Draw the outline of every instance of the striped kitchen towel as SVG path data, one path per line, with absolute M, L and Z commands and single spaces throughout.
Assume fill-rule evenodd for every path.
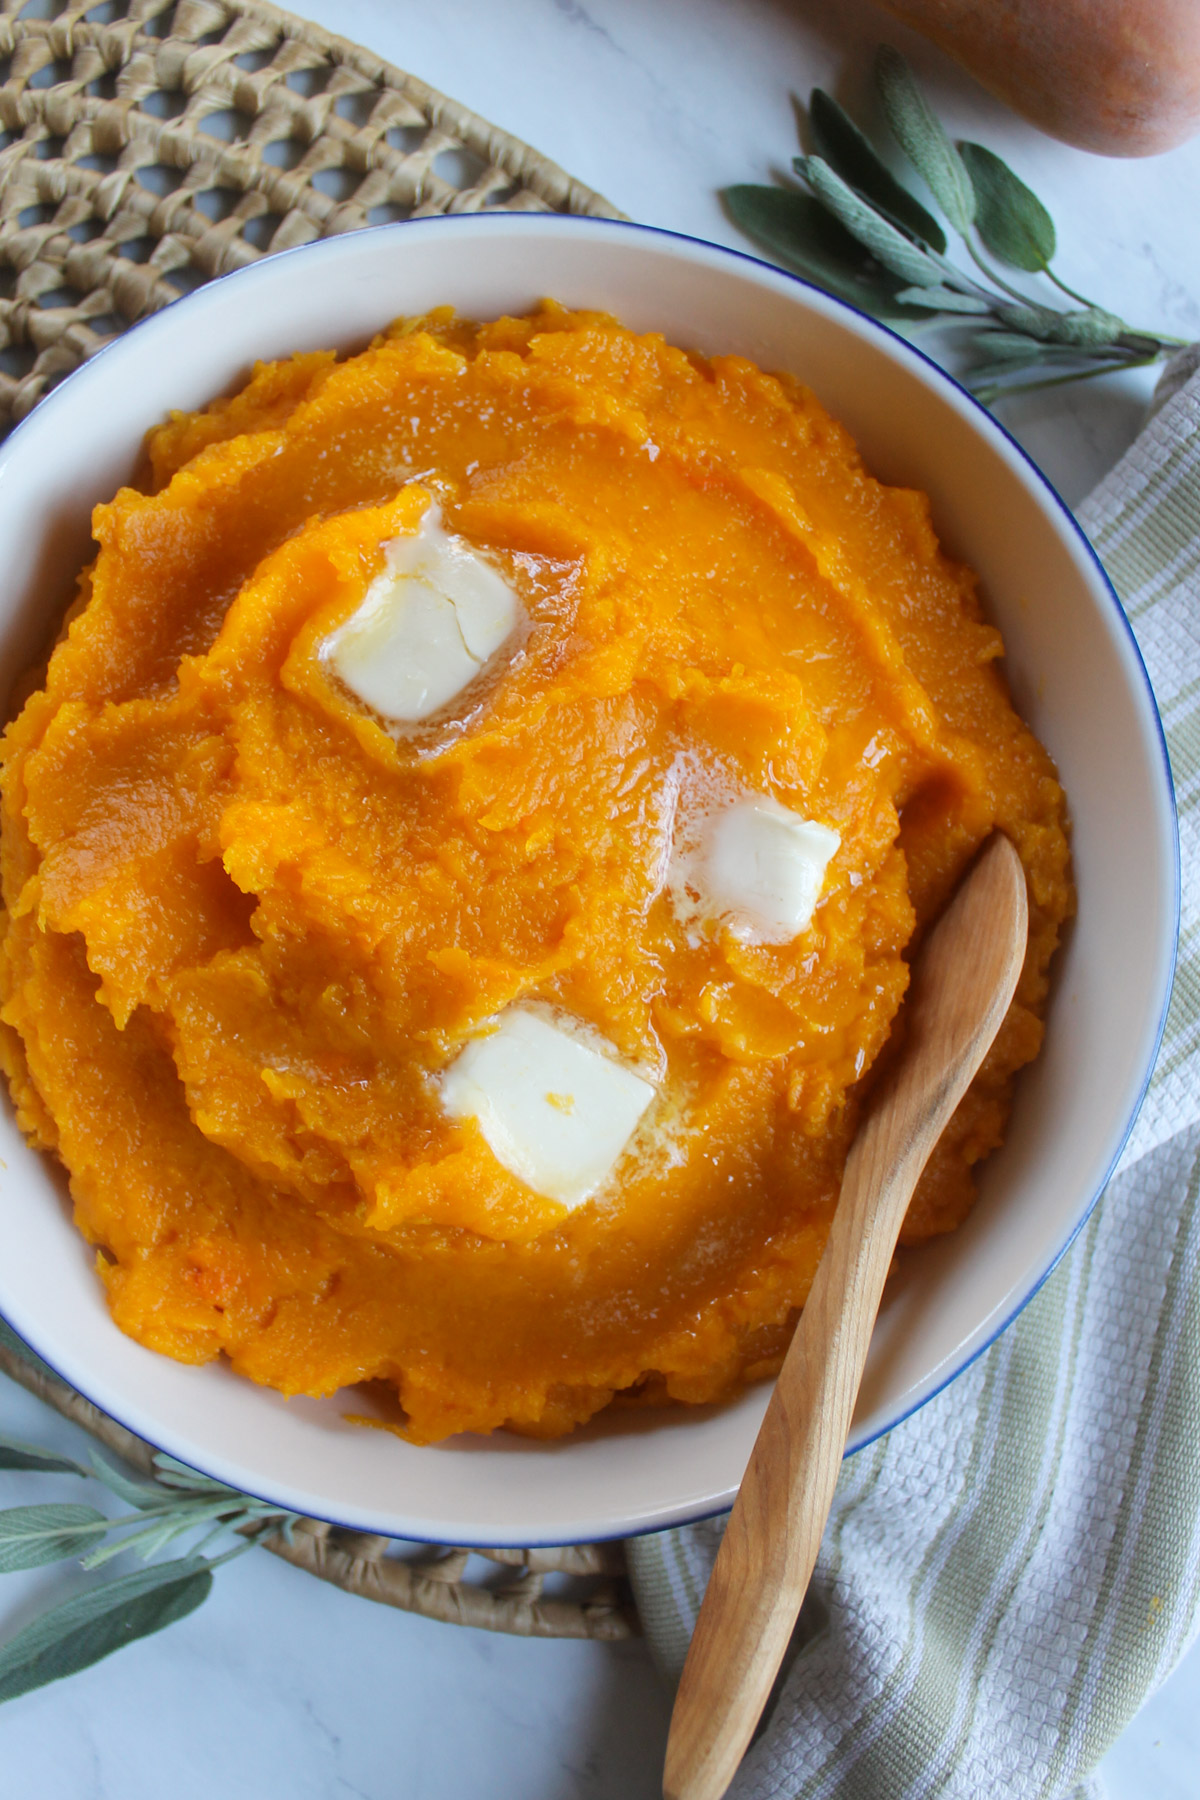
M 1084 1231 L 1032 1303 L 988 1352 L 919 1413 L 845 1463 L 818 1563 L 774 1704 L 730 1791 L 739 1800 L 1046 1800 L 1102 1791 L 1090 1772 L 1200 1628 L 1200 835 L 1200 374 L 1190 375 L 1078 514 L 1120 593 L 1144 654 L 1164 717 L 1180 809 L 1184 891 L 1180 962 L 1164 1044 L 1148 1097 L 1116 1175 Z M 642 1619 L 661 1666 L 677 1679 L 723 1524 L 722 1519 L 631 1541 L 627 1547 Z

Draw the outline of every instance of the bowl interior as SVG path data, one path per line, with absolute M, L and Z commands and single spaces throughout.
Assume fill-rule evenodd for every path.
M 0 680 L 6 687 L 39 653 L 89 549 L 89 510 L 132 474 L 145 430 L 173 407 L 194 408 L 242 380 L 254 359 L 321 347 L 355 348 L 393 317 L 448 303 L 477 318 L 524 310 L 541 297 L 614 312 L 628 324 L 709 353 L 735 352 L 802 377 L 855 435 L 871 470 L 885 480 L 926 490 L 943 544 L 981 572 L 985 605 L 1004 633 L 1014 700 L 1054 756 L 1069 797 L 1080 912 L 1059 961 L 1044 1053 L 1022 1080 L 1009 1140 L 988 1165 L 978 1206 L 959 1232 L 905 1258 L 884 1302 L 853 1429 L 852 1448 L 887 1429 L 957 1374 L 1033 1293 L 1088 1212 L 1127 1136 L 1158 1044 L 1173 964 L 1177 914 L 1177 852 L 1170 778 L 1157 715 L 1133 641 L 1099 567 L 1054 493 L 995 423 L 918 353 L 842 304 L 748 258 L 666 234 L 597 221 L 503 215 L 425 221 L 337 238 L 268 260 L 184 299 L 102 353 L 45 401 L 0 451 L 0 534 L 7 576 L 0 602 Z M 419 1450 L 345 1420 L 360 1398 L 286 1402 L 219 1367 L 186 1368 L 138 1347 L 112 1325 L 57 1173 L 26 1146 L 6 1106 L 0 1119 L 0 1310 L 45 1358 L 107 1411 L 187 1462 L 292 1508 L 396 1536 L 501 1545 L 573 1541 L 675 1523 L 728 1505 L 745 1465 L 767 1396 L 761 1386 L 726 1408 L 604 1419 L 568 1440 L 546 1444 L 502 1436 Z

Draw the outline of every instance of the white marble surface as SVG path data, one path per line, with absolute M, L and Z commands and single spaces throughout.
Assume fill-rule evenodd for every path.
M 393 1800 L 648 1800 L 657 1794 L 668 1706 L 642 1647 L 518 1641 L 415 1619 L 346 1596 L 255 1552 L 220 1574 L 213 1598 L 191 1618 L 74 1679 L 0 1708 L 0 1796 L 37 1794 L 40 1800 L 211 1800 Z M 821 83 L 852 102 L 862 94 L 869 49 L 884 36 L 907 50 L 954 134 L 980 139 L 1006 156 L 1047 201 L 1058 223 L 1063 277 L 1138 325 L 1200 336 L 1200 236 L 1195 227 L 1200 141 L 1150 162 L 1107 162 L 1060 146 L 1016 120 L 946 60 L 862 0 L 541 0 L 309 0 L 295 9 L 399 63 L 545 151 L 636 219 L 739 245 L 720 208 L 718 188 L 786 168 L 796 145 L 792 98 Z M 1004 416 L 1070 501 L 1079 500 L 1136 432 L 1151 381 L 1137 374 L 1015 404 Z M 1195 1652 L 1105 1760 L 1111 1800 L 1195 1800 L 1200 1764 L 1200 1650 Z M 6 1577 L 0 1587 L 0 1635 L 18 1628 L 44 1603 L 85 1581 L 76 1569 Z M 71 1432 L 7 1382 L 0 1386 L 0 1430 L 66 1445 Z M 0 1503 L 71 1497 L 69 1480 L 1 1476 Z

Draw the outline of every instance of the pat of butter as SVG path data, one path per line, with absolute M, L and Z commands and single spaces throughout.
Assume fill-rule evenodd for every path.
M 687 897 L 681 911 L 715 920 L 724 919 L 736 935 L 750 943 L 788 943 L 808 927 L 821 895 L 828 865 L 841 844 L 840 834 L 832 828 L 806 819 L 768 796 L 755 796 L 728 804 L 706 820 L 701 845 L 683 856 L 671 885 Z
M 363 702 L 390 722 L 417 723 L 441 709 L 474 680 L 516 627 L 520 612 L 520 601 L 503 577 L 462 540 L 444 531 L 437 506 L 429 506 L 417 533 L 392 540 L 385 547 L 385 571 L 373 581 L 356 612 L 326 640 L 324 651 L 341 681 Z
M 514 1008 L 503 1015 L 496 1031 L 467 1045 L 441 1080 L 443 1105 L 450 1117 L 475 1119 L 498 1162 L 539 1194 L 572 1209 L 589 1199 L 609 1174 L 655 1094 L 653 1086 L 578 1037 L 525 1010 Z

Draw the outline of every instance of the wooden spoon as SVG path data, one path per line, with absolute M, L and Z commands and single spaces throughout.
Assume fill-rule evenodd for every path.
M 929 937 L 916 964 L 907 1011 L 908 1040 L 890 1079 L 881 1089 L 851 1148 L 828 1244 L 775 1387 L 711 1575 L 676 1698 L 666 1755 L 665 1800 L 720 1800 L 736 1770 L 770 1692 L 812 1572 L 832 1500 L 876 1315 L 906 1209 L 926 1161 L 994 1039 L 1015 991 L 1027 939 L 1026 884 L 1021 862 L 1007 838 L 994 834 Z

